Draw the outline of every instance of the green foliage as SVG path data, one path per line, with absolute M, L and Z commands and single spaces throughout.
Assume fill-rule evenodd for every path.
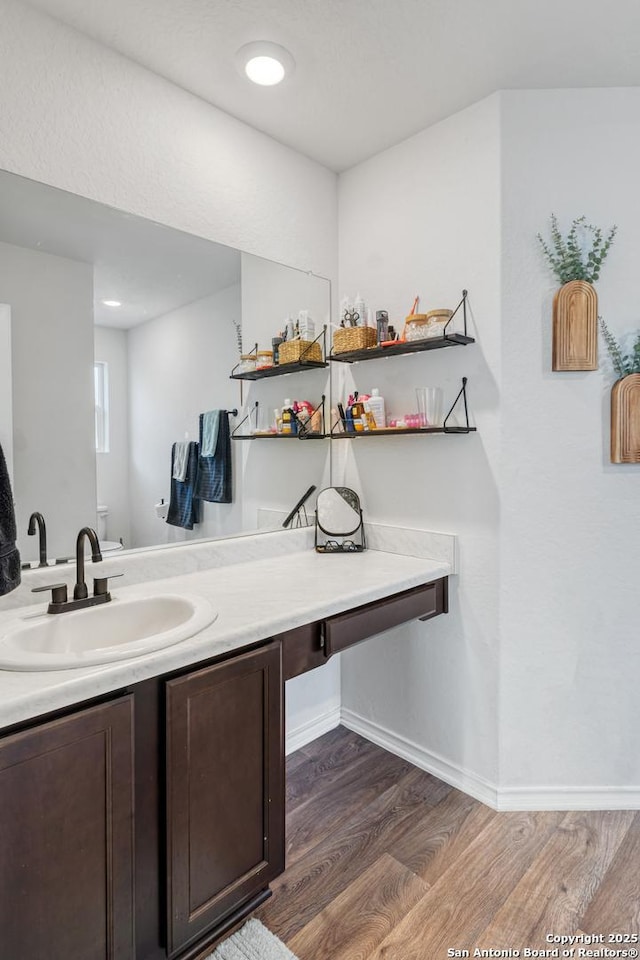
M 546 243 L 541 234 L 537 235 L 545 256 L 558 280 L 563 284 L 573 280 L 583 280 L 592 284 L 598 280 L 601 268 L 617 232 L 617 226 L 612 226 L 605 238 L 602 229 L 587 222 L 585 216 L 574 219 L 565 240 L 561 234 L 556 215 L 551 214 L 551 244 Z
M 603 337 L 614 369 L 619 378 L 636 373 L 640 373 L 640 331 L 637 333 L 631 353 L 624 353 L 622 348 L 619 342 L 610 331 L 601 316 L 600 323 Z

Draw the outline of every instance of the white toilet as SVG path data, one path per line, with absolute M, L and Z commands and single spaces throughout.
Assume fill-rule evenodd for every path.
M 123 545 L 117 541 L 111 541 L 106 539 L 107 533 L 108 506 L 103 504 L 97 504 L 97 526 L 96 530 L 100 544 L 101 551 L 103 555 L 107 553 L 118 551 L 123 549 Z

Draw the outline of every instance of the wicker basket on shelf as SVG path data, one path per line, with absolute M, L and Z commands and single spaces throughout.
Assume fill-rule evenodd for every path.
M 377 338 L 376 331 L 373 327 L 363 326 L 361 327 L 346 327 L 335 330 L 333 336 L 333 353 L 336 354 L 375 347 L 377 344 Z
M 285 341 L 280 344 L 278 350 L 278 361 L 279 365 L 301 362 L 313 362 L 322 363 L 323 359 L 321 346 L 318 342 L 298 339 L 295 340 Z

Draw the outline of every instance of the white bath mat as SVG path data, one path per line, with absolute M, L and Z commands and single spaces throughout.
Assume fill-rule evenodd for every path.
M 206 960 L 297 960 L 294 954 L 273 934 L 259 921 L 255 919 L 251 919 L 238 931 L 220 944 Z

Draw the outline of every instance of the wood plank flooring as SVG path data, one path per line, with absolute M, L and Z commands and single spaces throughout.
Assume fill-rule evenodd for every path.
M 457 956 L 510 956 L 509 951 L 552 950 L 545 935 L 640 934 L 640 814 L 633 811 L 498 813 L 339 726 L 287 760 L 287 870 L 272 885 L 274 895 L 255 914 L 302 960 L 434 960 Z M 574 949 L 621 948 L 632 945 L 587 942 Z

